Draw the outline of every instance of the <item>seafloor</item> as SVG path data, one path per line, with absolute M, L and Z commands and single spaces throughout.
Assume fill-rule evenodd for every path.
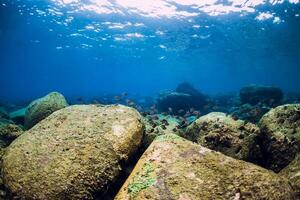
M 104 95 L 90 99 L 80 97 L 66 98 L 58 92 L 53 92 L 36 100 L 15 105 L 4 101 L 0 103 L 1 174 L 0 189 L 2 199 L 149 199 L 161 200 L 172 199 L 176 200 L 219 199 L 269 199 L 279 200 L 300 199 L 300 165 L 299 161 L 300 139 L 300 95 L 284 93 L 280 88 L 252 85 L 243 87 L 238 94 L 205 95 L 186 82 L 178 85 L 174 91 L 166 91 L 154 97 L 132 95 L 127 93 Z

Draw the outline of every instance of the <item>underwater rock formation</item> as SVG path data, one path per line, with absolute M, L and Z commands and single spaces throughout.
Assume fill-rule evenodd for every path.
M 202 110 L 206 103 L 207 103 L 207 99 L 204 95 L 194 88 L 188 83 L 184 82 L 184 83 L 178 85 L 176 92 L 169 92 L 160 94 L 159 99 L 158 97 L 157 102 L 158 110 L 161 112 L 168 112 L 169 114 L 184 115 L 186 111 L 188 111 L 192 108 L 198 110 Z M 184 111 L 185 112 L 180 112 L 180 111 Z
M 263 152 L 265 155 L 265 167 L 273 170 L 276 172 L 278 172 L 285 167 L 294 159 L 295 155 L 299 152 L 300 148 L 300 104 L 287 104 L 285 105 L 279 106 L 271 110 L 263 116 L 259 123 L 261 130 L 263 138 Z
M 144 126 L 141 122 L 141 115 L 135 110 L 128 107 L 115 105 L 111 106 L 89 105 L 78 105 L 67 107 L 55 112 L 16 139 L 8 148 L 3 158 L 3 179 L 10 198 L 21 199 L 93 199 L 95 195 L 103 195 L 112 182 L 116 179 L 121 169 L 120 162 L 124 163 L 134 154 L 141 142 L 144 130 Z
M 188 94 L 194 97 L 195 98 L 200 100 L 203 101 L 203 105 L 205 103 L 205 99 L 206 97 L 199 91 L 193 87 L 190 83 L 186 82 L 181 82 L 183 83 L 180 83 L 177 87 L 175 91 L 179 93 L 183 93 Z M 199 103 L 201 103 L 200 101 Z
M 283 97 L 283 93 L 280 88 L 264 86 L 251 85 L 249 86 L 243 87 L 240 91 L 240 95 L 241 103 L 244 104 L 248 103 L 252 105 L 257 105 L 255 104 L 262 103 L 271 106 L 278 105 L 282 99 Z
M 234 159 L 191 142 L 173 134 L 158 136 L 145 152 L 124 184 L 115 198 L 115 200 L 149 200 L 182 199 L 193 200 L 200 199 L 204 200 L 217 199 L 255 199 L 290 200 L 295 199 L 291 187 L 286 179 L 270 171 L 250 163 Z
M 43 119 L 44 119 L 52 113 L 60 109 L 64 108 L 68 106 L 68 104 L 66 100 L 63 95 L 57 92 L 53 92 L 45 96 L 30 103 L 30 104 L 27 108 L 25 116 L 25 128 L 29 129 Z
M 297 199 L 300 199 L 300 154 L 298 154 L 294 160 L 285 168 L 278 173 L 284 177 L 288 178 L 291 184 L 293 189 L 294 189 L 296 196 Z
M 145 116 L 143 120 L 145 125 L 145 134 L 143 140 L 143 145 L 144 147 L 148 147 L 155 138 L 156 137 L 161 135 L 172 134 L 179 134 L 180 130 L 177 128 L 179 125 L 179 120 L 175 118 L 168 115 L 167 116 L 159 114 L 160 115 L 150 115 L 146 117 Z
M 27 109 L 27 107 L 23 108 L 22 108 L 18 110 L 14 111 L 10 113 L 9 114 L 9 118 L 13 121 L 18 124 L 20 124 L 24 125 L 26 111 Z
M 0 147 L 3 148 L 8 146 L 9 144 L 23 133 L 23 129 L 19 126 L 14 124 L 4 124 L 0 125 Z
M 183 136 L 188 139 L 210 149 L 221 152 L 228 156 L 238 159 L 254 162 L 257 162 L 261 157 L 260 147 L 259 146 L 257 140 L 260 134 L 259 128 L 255 125 L 251 123 L 248 123 L 242 120 L 236 120 L 229 116 L 224 113 L 217 112 L 213 112 L 201 117 L 188 126 L 186 131 Z
M 202 110 L 204 105 L 201 100 L 196 99 L 196 98 L 189 94 L 184 93 L 172 92 L 171 93 L 167 93 L 161 94 L 157 100 L 157 106 L 159 111 L 162 112 L 166 112 L 170 114 L 181 115 L 183 115 L 192 108 L 196 109 L 197 110 Z
M 266 113 L 272 108 L 270 107 L 268 107 L 262 104 L 260 106 L 259 104 L 252 106 L 254 105 L 248 104 L 243 104 L 231 110 L 231 112 L 230 112 L 232 116 L 237 118 L 243 120 L 253 123 L 258 123 L 262 116 Z

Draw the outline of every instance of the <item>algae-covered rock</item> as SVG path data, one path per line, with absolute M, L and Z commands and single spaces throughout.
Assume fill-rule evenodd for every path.
M 2 158 L 4 154 L 5 150 L 5 148 L 0 148 L 0 199 L 2 199 L 0 200 L 5 199 L 6 194 L 5 189 L 3 182 L 2 175 Z
M 25 127 L 28 129 L 35 125 L 36 124 L 40 121 L 48 116 L 52 113 L 60 109 L 64 108 L 68 106 L 68 104 L 66 100 L 63 95 L 57 92 L 53 92 L 45 96 L 30 103 L 30 104 L 27 108 L 25 115 Z
M 229 199 L 255 199 L 290 200 L 295 199 L 290 186 L 287 180 L 268 170 L 250 163 L 228 157 L 218 152 L 213 151 L 184 139 L 176 135 L 171 134 L 157 137 L 149 147 L 138 162 L 133 171 L 120 190 L 114 200 L 143 200 L 147 199 L 164 200 L 175 200 L 182 199 L 195 200 L 199 199 L 203 200 L 220 199 L 228 200 Z
M 291 184 L 293 189 L 294 189 L 297 199 L 300 199 L 300 154 L 298 154 L 292 162 L 286 167 L 278 173 L 284 177 L 288 178 Z
M 263 151 L 265 155 L 265 167 L 273 170 L 277 172 L 288 165 L 294 158 L 300 149 L 300 104 L 288 104 L 279 106 L 271 110 L 263 116 L 259 123 L 259 125 L 263 134 Z
M 179 120 L 169 115 L 164 115 L 158 114 L 160 115 L 151 115 L 143 118 L 143 121 L 145 125 L 145 134 L 143 140 L 143 146 L 148 147 L 155 138 L 156 137 L 160 135 L 171 134 L 179 134 L 180 130 L 176 127 L 179 125 Z
M 168 93 L 164 93 L 160 94 L 157 100 L 157 106 L 159 111 L 164 112 L 170 112 L 170 108 L 172 110 L 170 114 L 183 115 L 192 108 L 198 110 L 202 110 L 205 105 L 207 102 L 206 97 L 200 93 L 197 95 L 193 93 L 173 92 L 166 92 Z M 179 88 L 181 89 L 177 91 L 184 91 L 184 89 Z
M 4 183 L 8 191 L 11 198 L 20 199 L 93 199 L 95 194 L 103 195 L 119 173 L 121 160 L 127 160 L 136 150 L 141 141 L 144 127 L 141 121 L 141 117 L 136 110 L 123 106 L 78 105 L 68 107 L 55 112 L 16 139 L 8 148 L 3 158 L 3 175 Z
M 272 106 L 278 104 L 279 104 L 283 97 L 283 93 L 281 89 L 279 88 L 267 86 L 250 85 L 250 86 L 243 87 L 240 91 L 240 96 L 242 104 L 244 104 L 248 103 L 252 105 L 254 105 L 260 103 L 261 103 Z
M 1 147 L 5 147 L 9 145 L 9 144 L 23 133 L 23 129 L 19 126 L 14 124 L 3 124 L 1 125 L 0 126 L 0 133 Z
M 248 123 L 242 120 L 236 120 L 229 116 L 224 113 L 216 112 L 211 113 L 201 117 L 188 126 L 186 132 L 183 136 L 188 139 L 210 149 L 222 152 L 223 153 L 234 158 L 245 160 L 253 162 L 257 161 L 261 156 L 260 148 L 257 141 L 260 134 L 259 128 L 255 125 L 251 123 Z

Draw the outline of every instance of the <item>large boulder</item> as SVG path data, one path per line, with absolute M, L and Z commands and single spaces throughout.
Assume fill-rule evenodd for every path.
M 160 94 L 160 95 L 157 100 L 157 106 L 159 111 L 162 112 L 166 112 L 170 114 L 181 115 L 183 115 L 191 109 L 202 110 L 204 105 L 199 101 L 189 94 L 183 93 L 173 92 L 169 92 L 171 93 L 166 93 Z
M 64 108 L 68 106 L 68 104 L 66 100 L 63 95 L 57 92 L 53 92 L 43 97 L 32 102 L 27 108 L 25 115 L 25 127 L 28 129 L 32 127 L 40 121 L 44 119 L 51 114 L 56 111 L 60 109 Z
M 244 104 L 248 103 L 252 105 L 257 105 L 255 104 L 261 103 L 266 104 L 271 106 L 279 104 L 283 97 L 283 93 L 280 88 L 264 86 L 252 85 L 244 87 L 240 90 L 240 97 L 242 104 Z
M 194 97 L 200 100 L 200 99 L 204 101 L 206 97 L 199 91 L 193 87 L 190 83 L 186 82 L 181 82 L 183 83 L 180 83 L 177 87 L 175 91 L 179 93 L 182 93 L 189 94 Z
M 290 200 L 295 199 L 290 186 L 287 180 L 268 170 L 246 162 L 234 159 L 196 144 L 174 135 L 164 135 L 156 138 L 140 159 L 129 177 L 124 184 L 115 198 L 115 200 L 140 200 L 144 199 L 153 200 L 177 199 L 182 200 L 193 200 L 199 199 L 203 200 L 218 199 L 255 199 Z
M 96 195 L 103 196 L 107 189 L 114 181 L 118 175 L 121 169 L 120 163 L 124 163 L 134 154 L 141 142 L 144 130 L 144 126 L 141 122 L 141 116 L 137 111 L 131 108 L 123 106 L 78 105 L 68 107 L 55 112 L 16 139 L 8 148 L 3 158 L 3 178 L 10 198 L 18 199 L 93 199 Z
M 188 126 L 183 136 L 188 139 L 210 149 L 222 152 L 223 153 L 234 158 L 253 162 L 257 162 L 261 157 L 260 148 L 258 144 L 258 139 L 260 135 L 260 131 L 258 127 L 252 123 L 248 123 L 242 120 L 235 120 L 230 116 L 224 113 L 216 112 L 211 113 L 201 117 Z
M 265 167 L 273 170 L 277 172 L 288 165 L 294 158 L 296 154 L 300 151 L 300 104 L 287 104 L 285 105 L 279 106 L 271 110 L 263 116 L 259 123 L 262 132 L 263 140 L 262 150 L 265 155 Z
M 207 100 L 205 96 L 200 92 L 194 88 L 189 84 L 189 83 L 186 82 L 179 84 L 175 92 L 167 92 L 163 93 L 158 97 L 157 102 L 158 110 L 162 112 L 169 112 L 170 114 L 183 115 L 188 111 L 190 111 L 191 108 L 197 110 L 203 110 L 204 106 L 207 104 Z
M 297 199 L 300 199 L 300 154 L 296 156 L 296 157 L 287 167 L 282 170 L 278 173 L 284 177 L 288 178 L 291 184 L 293 189 L 294 189 Z

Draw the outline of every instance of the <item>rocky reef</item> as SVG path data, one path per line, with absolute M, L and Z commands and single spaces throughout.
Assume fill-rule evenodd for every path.
M 182 200 L 213 199 L 246 199 L 295 200 L 300 198 L 299 186 L 300 114 L 300 105 L 297 99 L 291 96 L 280 97 L 279 89 L 254 86 L 242 88 L 240 94 L 229 94 L 212 96 L 204 95 L 185 81 L 173 91 L 160 95 L 157 99 L 151 98 L 134 99 L 126 94 L 105 96 L 105 102 L 113 102 L 118 104 L 104 105 L 95 100 L 89 102 L 80 98 L 81 105 L 69 105 L 63 95 L 55 92 L 47 95 L 28 104 L 6 106 L 2 104 L 0 108 L 0 199 L 99 199 L 103 200 L 148 199 L 178 199 Z

